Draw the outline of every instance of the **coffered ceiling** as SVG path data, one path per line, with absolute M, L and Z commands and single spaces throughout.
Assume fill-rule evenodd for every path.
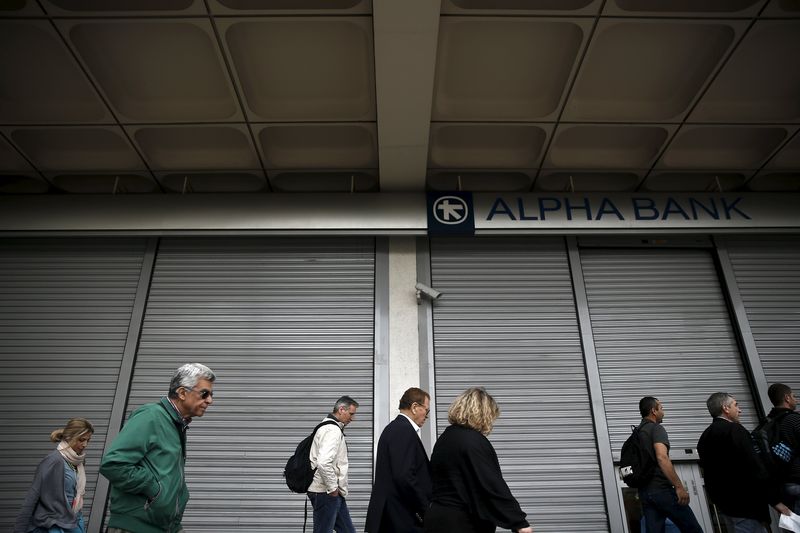
M 273 192 L 388 192 L 461 189 L 476 191 L 798 191 L 800 180 L 800 0 L 38 0 L 2 0 L 0 4 L 0 188 L 3 194 Z

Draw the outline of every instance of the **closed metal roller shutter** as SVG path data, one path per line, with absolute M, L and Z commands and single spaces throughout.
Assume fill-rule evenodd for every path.
M 0 445 L 4 466 L 0 479 L 0 531 L 10 531 L 38 464 L 56 446 L 48 440 L 50 432 L 63 426 L 70 417 L 84 417 L 92 422 L 96 431 L 87 452 L 86 470 L 87 478 L 84 512 L 87 522 L 93 501 L 103 443 L 105 439 L 145 249 L 145 241 L 136 239 L 94 239 L 0 239 L 0 397 L 2 404 L 0 423 L 6 434 Z
M 202 362 L 217 373 L 214 403 L 203 418 L 193 421 L 188 434 L 187 477 L 191 498 L 183 522 L 188 532 L 254 531 L 301 531 L 305 496 L 289 492 L 282 478 L 283 467 L 299 442 L 331 410 L 336 399 L 347 393 L 361 404 L 354 422 L 346 428 L 350 462 L 350 496 L 347 500 L 358 528 L 362 529 L 371 487 L 372 465 L 374 273 L 374 241 L 370 239 L 233 238 L 163 239 L 158 250 L 129 400 L 130 410 L 165 395 L 173 370 L 185 362 Z
M 800 238 L 793 236 L 761 236 L 757 237 L 733 238 L 727 241 L 729 255 L 741 297 L 746 311 L 749 324 L 768 383 L 783 382 L 795 390 L 800 390 L 800 355 L 798 351 L 800 344 Z
M 565 245 L 561 239 L 448 239 L 433 239 L 431 246 L 432 285 L 444 294 L 433 306 L 437 425 L 439 434 L 447 427 L 447 410 L 454 397 L 470 386 L 484 386 L 497 400 L 502 411 L 490 438 L 498 454 L 505 479 L 537 532 L 609 531 L 573 293 Z
M 630 433 L 630 426 L 639 422 L 638 401 L 645 395 L 658 397 L 666 407 L 664 423 L 673 449 L 695 448 L 701 433 L 712 422 L 705 403 L 712 392 L 725 391 L 735 396 L 743 410 L 741 422 L 751 429 L 757 422 L 752 396 L 713 259 L 708 250 L 583 249 L 580 253 L 613 453 L 616 461 L 622 444 Z

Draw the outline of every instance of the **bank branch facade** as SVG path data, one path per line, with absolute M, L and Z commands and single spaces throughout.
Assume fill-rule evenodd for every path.
M 97 429 L 88 454 L 86 509 L 92 533 L 102 529 L 109 488 L 98 472 L 99 459 L 132 409 L 165 394 L 172 371 L 184 362 L 201 361 L 218 373 L 214 405 L 189 429 L 187 475 L 191 496 L 184 523 L 188 531 L 295 531 L 302 525 L 303 498 L 287 491 L 280 474 L 295 445 L 343 393 L 355 397 L 362 407 L 347 431 L 351 468 L 350 506 L 357 528 L 363 528 L 377 437 L 396 412 L 398 397 L 408 386 L 420 386 L 432 394 L 431 417 L 422 434 L 428 451 L 446 425 L 447 406 L 468 386 L 482 385 L 497 398 L 502 413 L 491 436 L 507 481 L 538 532 L 591 531 L 634 532 L 640 515 L 634 494 L 620 483 L 615 466 L 624 439 L 639 419 L 637 401 L 650 394 L 664 402 L 672 456 L 706 531 L 714 531 L 715 509 L 707 502 L 696 452 L 697 438 L 710 421 L 704 402 L 711 392 L 728 391 L 740 401 L 744 426 L 753 427 L 769 405 L 765 389 L 777 380 L 800 390 L 800 197 L 790 194 L 599 195 L 410 194 L 118 197 L 4 197 L 0 214 L 0 389 L 5 399 L 2 420 L 13 427 L 18 446 L 3 475 L 6 497 L 0 505 L 0 528 L 9 529 L 37 463 L 50 447 L 46 436 L 71 416 L 89 417 Z M 441 293 L 437 299 L 415 289 L 418 282 Z

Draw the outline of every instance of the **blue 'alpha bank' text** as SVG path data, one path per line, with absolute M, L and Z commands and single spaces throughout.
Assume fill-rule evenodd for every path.
M 579 199 L 564 197 L 540 197 L 526 201 L 522 196 L 510 201 L 499 196 L 494 201 L 486 219 L 490 221 L 497 217 L 503 217 L 509 220 L 530 220 L 565 219 L 598 220 L 609 219 L 626 220 L 626 214 L 629 219 L 642 221 L 655 220 L 731 220 L 735 219 L 752 220 L 740 204 L 744 198 L 706 197 L 700 199 L 689 197 L 678 200 L 672 197 L 655 198 L 645 197 L 635 197 L 630 199 L 630 204 L 617 206 L 610 198 Z

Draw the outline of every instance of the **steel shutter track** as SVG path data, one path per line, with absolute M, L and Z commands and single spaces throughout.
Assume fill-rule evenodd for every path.
M 712 422 L 705 403 L 711 393 L 723 390 L 735 396 L 743 410 L 741 421 L 747 428 L 757 424 L 756 411 L 729 314 L 711 254 L 705 250 L 583 249 L 580 253 L 613 453 L 616 461 L 622 444 L 630 433 L 630 426 L 639 422 L 638 402 L 645 395 L 657 396 L 665 406 L 664 424 L 673 449 L 695 448 L 701 433 Z
M 173 370 L 185 362 L 204 362 L 216 372 L 215 401 L 205 416 L 192 422 L 188 436 L 187 477 L 191 498 L 184 519 L 184 527 L 191 532 L 251 531 L 298 532 L 302 527 L 305 496 L 289 492 L 282 478 L 283 467 L 296 445 L 332 408 L 336 398 L 347 393 L 361 403 L 358 415 L 346 431 L 350 458 L 350 506 L 355 523 L 362 529 L 371 487 L 372 465 L 374 273 L 374 243 L 373 239 L 231 238 L 202 238 L 193 239 L 164 239 L 159 246 L 129 401 L 130 410 L 165 395 Z
M 759 236 L 751 237 L 733 238 L 727 241 L 728 251 L 741 297 L 745 307 L 750 327 L 768 384 L 781 381 L 795 390 L 800 390 L 800 358 L 797 353 L 800 342 L 800 238 L 793 236 Z
M 432 284 L 444 294 L 433 306 L 437 422 L 439 434 L 447 427 L 447 409 L 454 398 L 469 386 L 485 386 L 498 402 L 502 413 L 490 437 L 500 459 L 505 478 L 537 532 L 608 531 L 608 524 L 566 249 L 561 239 L 529 239 L 525 238 L 459 239 L 433 239 L 431 246 Z
M 92 507 L 103 443 L 105 439 L 145 249 L 145 241 L 140 239 L 94 239 L 0 239 L 0 392 L 3 408 L 0 412 L 0 426 L 9 430 L 0 448 L 5 459 L 2 477 L 3 496 L 0 500 L 0 530 L 10 531 L 38 464 L 56 446 L 48 440 L 50 432 L 63 426 L 70 417 L 86 417 L 92 422 L 96 431 L 87 451 L 87 482 L 84 511 L 87 522 Z

